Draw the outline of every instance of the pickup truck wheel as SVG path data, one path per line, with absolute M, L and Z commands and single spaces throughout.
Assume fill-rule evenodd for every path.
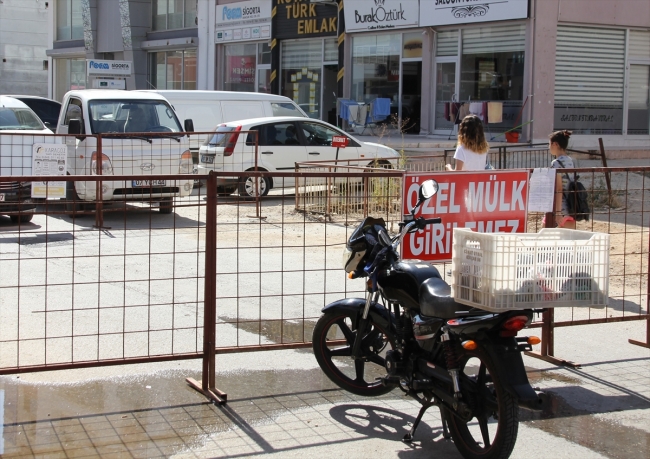
M 29 213 L 31 214 L 14 215 L 10 215 L 10 218 L 13 223 L 27 223 L 31 221 L 33 217 L 33 214 Z
M 159 207 L 159 212 L 162 214 L 171 214 L 173 211 L 173 198 L 169 197 L 168 198 L 164 198 L 160 200 Z

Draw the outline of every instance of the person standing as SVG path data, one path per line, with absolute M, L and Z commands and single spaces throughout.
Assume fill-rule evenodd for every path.
M 487 158 L 487 154 L 489 150 L 489 146 L 485 138 L 483 126 L 479 117 L 475 115 L 468 115 L 460 122 L 458 133 L 458 145 L 454 155 L 456 163 L 454 169 L 450 164 L 446 165 L 446 169 L 450 171 L 460 171 L 483 170 L 486 168 Z
M 565 192 L 569 190 L 569 185 L 570 179 L 569 174 L 556 171 L 556 180 L 555 205 L 557 226 L 566 229 L 576 229 L 576 220 L 570 213 L 566 199 Z M 549 149 L 550 153 L 554 158 L 551 163 L 551 167 L 556 169 L 569 168 L 574 168 L 573 160 L 568 156 L 567 151 L 569 140 L 572 132 L 565 130 L 553 132 L 549 137 Z

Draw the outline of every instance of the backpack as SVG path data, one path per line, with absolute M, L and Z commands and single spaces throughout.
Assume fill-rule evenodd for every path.
M 569 214 L 574 217 L 576 221 L 588 221 L 591 211 L 588 203 L 589 199 L 588 192 L 582 183 L 578 180 L 579 176 L 577 176 L 575 181 L 571 180 L 567 173 L 565 175 L 569 181 L 568 186 L 568 190 L 563 192 L 563 196 L 567 204 Z M 558 161 L 564 169 L 564 164 L 558 160 Z

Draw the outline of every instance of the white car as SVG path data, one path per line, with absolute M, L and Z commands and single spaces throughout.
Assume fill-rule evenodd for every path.
M 395 167 L 400 154 L 393 149 L 376 143 L 363 142 L 332 125 L 319 120 L 300 117 L 265 117 L 224 123 L 219 125 L 212 136 L 199 148 L 199 174 L 207 175 L 210 171 L 221 172 L 243 172 L 255 170 L 255 139 L 253 134 L 245 131 L 257 131 L 259 141 L 257 164 L 258 170 L 273 172 L 287 172 L 295 170 L 295 163 L 310 161 L 359 160 L 357 164 L 368 165 L 376 161 L 385 166 Z M 254 196 L 256 192 L 255 179 L 244 174 L 240 177 L 218 177 L 218 194 L 229 194 L 238 189 L 241 196 Z M 265 196 L 273 186 L 294 187 L 295 182 L 293 177 L 287 177 L 275 183 L 272 178 L 265 177 L 258 180 L 259 194 Z M 334 136 L 347 138 L 348 145 L 344 148 L 332 147 L 332 140 Z

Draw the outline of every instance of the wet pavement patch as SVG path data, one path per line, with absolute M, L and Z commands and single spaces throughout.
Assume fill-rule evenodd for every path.
M 544 391 L 545 404 L 544 411 L 538 412 L 520 409 L 520 421 L 531 427 L 535 427 L 555 436 L 561 437 L 614 459 L 636 459 L 644 456 L 644 452 L 650 451 L 650 432 L 594 416 L 595 414 L 640 409 L 650 409 L 650 403 L 637 397 L 629 395 L 613 395 L 605 396 L 580 386 L 566 386 Z M 552 374 L 560 379 L 574 379 L 563 375 Z M 574 405 L 588 406 L 592 409 L 578 408 Z

